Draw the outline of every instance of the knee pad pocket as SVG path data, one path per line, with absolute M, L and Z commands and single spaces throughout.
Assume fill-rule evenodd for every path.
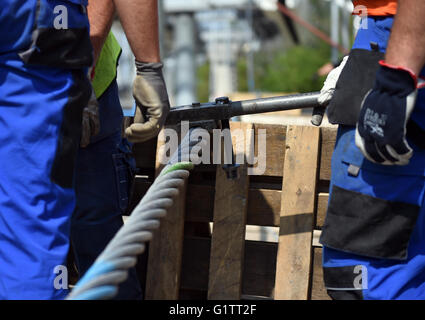
M 419 206 L 407 203 L 386 200 L 344 189 L 334 185 L 332 189 L 332 195 L 329 203 L 328 210 L 320 241 L 323 244 L 331 248 L 351 253 L 374 258 L 391 259 L 403 260 L 407 258 L 407 250 L 410 238 L 417 220 L 420 210 Z

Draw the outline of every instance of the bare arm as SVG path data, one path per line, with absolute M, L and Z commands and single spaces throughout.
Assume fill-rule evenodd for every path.
M 137 61 L 144 62 L 160 62 L 158 22 L 158 7 L 157 0 L 113 0 L 114 3 L 123 28 L 133 53 Z
M 114 5 L 113 0 L 89 0 L 88 5 L 88 14 L 90 25 L 90 36 L 94 52 L 95 64 L 99 56 L 104 43 L 112 25 L 115 9 Z
M 388 64 L 405 67 L 411 70 L 418 75 L 425 64 L 425 0 L 398 0 L 398 9 L 388 46 L 385 60 Z

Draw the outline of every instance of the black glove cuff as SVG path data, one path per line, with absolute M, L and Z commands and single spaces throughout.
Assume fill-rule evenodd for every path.
M 389 93 L 402 96 L 406 96 L 413 92 L 416 88 L 417 83 L 416 76 L 406 69 L 389 66 L 381 63 L 381 65 L 378 70 L 376 76 L 375 84 L 374 88 L 377 89 L 384 90 Z
M 155 71 L 162 70 L 163 66 L 163 63 L 159 62 L 154 63 L 142 62 L 135 60 L 136 69 L 137 73 L 140 73 L 148 71 Z

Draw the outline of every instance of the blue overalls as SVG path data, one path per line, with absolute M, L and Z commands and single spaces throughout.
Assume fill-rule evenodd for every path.
M 369 300 L 416 299 L 425 299 L 425 207 L 424 203 L 425 181 L 425 151 L 409 141 L 414 149 L 414 154 L 408 166 L 385 166 L 372 163 L 365 159 L 354 143 L 355 126 L 340 125 L 332 160 L 332 171 L 328 209 L 320 240 L 323 245 L 323 260 L 324 282 L 330 296 L 336 299 L 365 299 Z M 368 17 L 368 29 L 360 29 L 352 47 L 370 50 L 370 41 L 378 44 L 380 50 L 385 51 L 392 24 L 393 18 L 382 18 Z M 423 89 L 419 94 L 415 109 L 411 117 L 423 130 L 425 126 L 425 93 Z
M 0 299 L 63 299 L 68 292 L 57 278 L 60 274 L 61 266 L 65 266 L 69 245 L 70 220 L 75 204 L 75 196 L 73 188 L 74 168 L 81 132 L 82 109 L 87 104 L 91 90 L 86 74 L 88 68 L 92 63 L 92 50 L 89 37 L 89 26 L 86 11 L 87 0 L 3 0 L 0 12 L 0 31 L 2 39 L 0 45 Z

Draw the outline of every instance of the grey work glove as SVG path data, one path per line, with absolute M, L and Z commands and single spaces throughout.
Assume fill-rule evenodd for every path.
M 136 103 L 136 113 L 134 119 L 134 123 L 125 129 L 125 134 L 129 141 L 135 143 L 143 142 L 151 139 L 157 136 L 164 124 L 170 109 L 170 105 L 165 82 L 163 76 L 162 71 L 163 63 L 145 63 L 136 61 L 137 75 L 134 81 L 133 88 L 133 93 Z
M 90 143 L 90 138 L 98 134 L 100 130 L 99 109 L 99 105 L 96 97 L 93 90 L 89 101 L 87 105 L 83 110 L 82 123 L 82 134 L 81 138 L 80 145 L 83 148 L 87 147 Z
M 312 124 L 316 126 L 320 126 L 322 122 L 325 111 L 327 106 L 330 102 L 333 96 L 335 91 L 336 85 L 343 69 L 348 59 L 348 56 L 345 56 L 339 66 L 335 68 L 329 73 L 321 90 L 318 98 L 318 102 L 320 106 L 313 110 L 312 120 Z

